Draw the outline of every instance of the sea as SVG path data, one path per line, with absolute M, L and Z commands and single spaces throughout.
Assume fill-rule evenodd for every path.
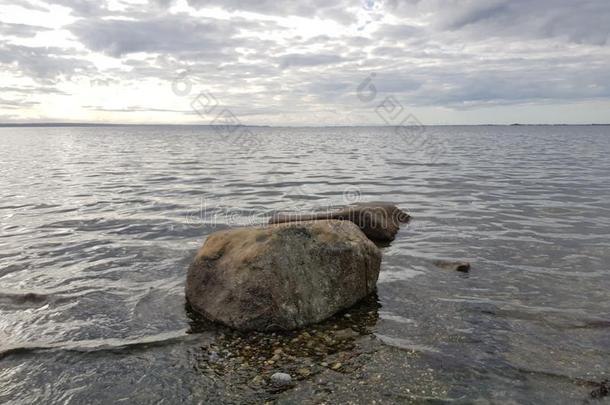
M 0 127 L 0 398 L 1 404 L 348 403 L 410 403 L 543 404 L 608 403 L 610 368 L 610 126 L 527 126 L 323 127 L 145 126 Z M 394 203 L 413 217 L 392 242 L 381 246 L 383 257 L 376 295 L 322 324 L 287 334 L 238 333 L 203 320 L 186 305 L 184 290 L 187 267 L 208 234 L 223 229 L 264 224 L 275 212 L 314 212 L 372 200 Z M 438 260 L 470 262 L 467 274 L 438 266 Z M 277 387 L 269 378 L 275 371 L 291 374 L 291 384 Z

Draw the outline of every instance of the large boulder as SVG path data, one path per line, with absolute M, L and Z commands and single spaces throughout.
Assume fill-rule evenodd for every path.
M 339 311 L 348 308 L 375 290 L 380 268 L 381 252 L 352 222 L 330 220 L 281 224 L 250 228 L 241 228 L 213 233 L 207 239 L 188 270 L 186 289 L 186 297 L 192 309 L 210 319 L 241 330 L 288 330 L 324 320 Z
M 399 229 L 401 223 L 407 223 L 410 219 L 409 215 L 394 205 L 389 203 L 359 203 L 339 210 L 309 214 L 296 213 L 294 214 L 276 214 L 271 217 L 269 223 L 281 223 L 316 220 L 327 220 L 331 219 L 340 220 L 347 220 L 352 222 L 359 226 L 364 233 L 373 241 L 388 242 L 394 240 L 395 236 Z

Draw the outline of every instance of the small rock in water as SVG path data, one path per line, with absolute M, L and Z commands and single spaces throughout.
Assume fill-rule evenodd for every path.
M 470 268 L 470 263 L 466 262 L 456 261 L 435 260 L 434 265 L 438 267 L 446 270 L 450 270 L 462 272 L 469 272 Z
M 307 214 L 274 214 L 268 223 L 272 224 L 318 220 L 345 220 L 350 221 L 357 225 L 368 238 L 375 241 L 384 242 L 389 242 L 393 241 L 401 223 L 408 223 L 410 219 L 409 215 L 392 204 L 386 203 L 359 203 L 361 204 L 352 205 L 338 211 Z
M 299 368 L 297 371 L 299 374 L 305 377 L 309 376 L 311 373 L 311 371 L 307 368 Z
M 350 328 L 346 328 L 348 329 L 343 329 L 336 331 L 334 335 L 338 339 L 353 339 L 358 337 L 359 333 Z
M 263 377 L 259 375 L 257 376 L 256 376 L 250 381 L 252 384 L 259 385 L 264 383 Z
M 211 351 L 208 356 L 208 360 L 212 363 L 215 363 L 219 361 L 220 359 L 220 357 L 217 352 Z
M 598 387 L 590 393 L 590 396 L 595 399 L 600 399 L 606 397 L 610 395 L 610 381 L 607 379 L 601 382 Z
M 289 374 L 285 373 L 277 372 L 279 373 L 274 373 L 271 377 L 271 382 L 277 385 L 285 385 L 290 384 L 291 380 L 291 376 Z

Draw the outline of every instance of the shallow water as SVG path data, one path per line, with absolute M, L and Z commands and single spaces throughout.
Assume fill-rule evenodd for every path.
M 145 127 L 43 128 L 1 128 L 0 133 L 0 403 L 196 403 L 276 401 L 282 403 L 323 401 L 365 403 L 445 402 L 472 403 L 604 403 L 589 396 L 610 373 L 610 132 L 609 126 L 427 127 L 425 134 L 398 134 L 391 128 L 252 128 L 253 138 L 245 139 L 206 127 Z M 410 212 L 414 220 L 384 249 L 377 298 L 302 335 L 241 335 L 204 323 L 186 310 L 183 290 L 187 265 L 207 234 L 220 228 L 262 222 L 274 211 L 317 210 L 355 201 L 391 201 Z M 468 260 L 473 266 L 467 275 L 434 266 L 436 259 Z M 298 377 L 294 385 L 280 389 L 267 384 L 270 373 L 285 370 Z M 280 359 L 268 364 L 276 348 L 282 348 Z

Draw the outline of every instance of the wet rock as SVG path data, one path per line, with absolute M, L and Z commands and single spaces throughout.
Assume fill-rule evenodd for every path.
M 304 377 L 310 376 L 312 372 L 311 371 L 309 368 L 299 368 L 298 370 L 297 368 L 297 373 Z
M 290 375 L 286 373 L 277 372 L 279 373 L 274 373 L 271 377 L 271 382 L 276 385 L 287 385 L 291 383 L 292 379 Z
M 217 232 L 209 236 L 190 267 L 187 275 L 186 296 L 192 309 L 210 319 L 241 330 L 290 330 L 321 321 L 351 306 L 374 291 L 380 268 L 381 256 L 379 249 L 351 222 L 331 220 L 287 223 L 254 228 L 244 228 Z
M 220 357 L 217 352 L 211 351 L 208 356 L 208 360 L 212 363 L 215 363 L 219 361 L 220 359 Z
M 20 293 L 0 292 L 0 302 L 14 303 L 21 304 L 37 304 L 45 302 L 49 300 L 50 296 L 45 294 L 41 294 L 30 292 L 24 293 Z
M 434 265 L 442 269 L 454 271 L 465 272 L 469 272 L 470 268 L 470 263 L 462 261 L 454 261 L 438 260 L 434 260 Z
M 347 220 L 356 224 L 365 234 L 370 239 L 374 241 L 386 242 L 394 240 L 395 236 L 399 229 L 401 223 L 407 223 L 411 217 L 408 214 L 398 208 L 394 205 L 386 203 L 363 203 L 347 207 L 347 208 L 336 211 L 311 214 L 276 214 L 270 219 L 269 224 L 304 221 L 319 220 Z
M 264 384 L 264 379 L 262 376 L 258 375 L 259 376 L 255 376 L 250 382 L 252 384 L 256 385 L 260 385 Z
M 343 330 L 339 330 L 334 333 L 335 337 L 339 339 L 353 339 L 359 336 L 359 333 L 351 329 L 341 329 Z
M 602 382 L 597 384 L 598 386 L 597 388 L 590 393 L 590 396 L 595 399 L 600 399 L 606 397 L 610 395 L 610 381 L 607 379 L 602 381 Z

